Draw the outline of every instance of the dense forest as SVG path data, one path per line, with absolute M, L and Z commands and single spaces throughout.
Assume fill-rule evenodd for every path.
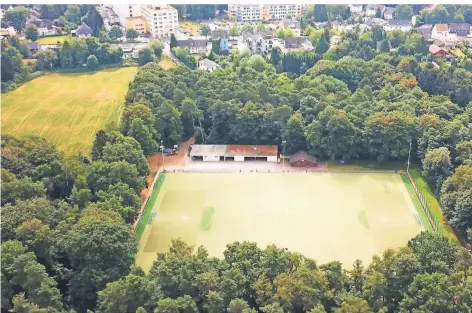
M 2 136 L 1 225 L 2 229 L 1 312 L 78 312 L 237 313 L 306 313 L 396 312 L 403 313 L 466 313 L 472 310 L 472 254 L 437 234 L 423 233 L 411 240 L 405 248 L 385 251 L 366 266 L 357 260 L 351 267 L 342 267 L 337 260 L 323 265 L 278 246 L 258 247 L 250 242 L 228 243 L 223 259 L 211 258 L 203 247 L 191 247 L 176 238 L 168 252 L 158 255 L 148 275 L 133 265 L 137 244 L 131 225 L 141 204 L 140 192 L 146 185 L 145 178 L 150 172 L 145 156 L 156 153 L 161 139 L 168 145 L 195 135 L 198 143 L 276 144 L 287 153 L 305 150 L 322 159 L 364 159 L 376 161 L 406 160 L 411 142 L 414 158 L 422 166 L 423 174 L 439 197 L 446 217 L 462 237 L 472 241 L 472 74 L 459 65 L 435 67 L 421 56 L 421 42 L 405 37 L 403 53 L 381 53 L 372 47 L 373 36 L 385 36 L 374 31 L 360 37 L 352 32 L 338 48 L 305 56 L 300 52 L 287 56 L 261 57 L 237 52 L 218 59 L 223 68 L 210 73 L 179 67 L 165 72 L 155 61 L 143 65 L 130 85 L 119 130 L 98 131 L 89 156 L 66 156 L 41 138 Z M 322 30 L 316 42 L 326 35 Z

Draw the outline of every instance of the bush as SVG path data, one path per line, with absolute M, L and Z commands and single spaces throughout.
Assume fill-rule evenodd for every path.
M 93 55 L 88 56 L 87 61 L 87 68 L 93 70 L 97 68 L 98 68 L 99 64 L 98 60 L 95 55 L 91 54 Z

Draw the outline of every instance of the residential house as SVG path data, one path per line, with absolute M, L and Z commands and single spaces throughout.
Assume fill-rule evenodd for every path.
M 41 21 L 38 26 L 38 32 L 39 36 L 55 35 L 57 34 L 57 30 L 55 26 L 53 25 L 53 21 L 44 19 L 46 20 L 41 20 Z
M 472 41 L 472 36 L 470 36 L 471 25 L 467 23 L 450 23 L 449 28 L 448 41 L 456 42 L 465 41 L 467 40 Z
M 390 7 L 386 7 L 383 12 L 383 18 L 386 20 L 390 20 L 394 18 L 395 8 Z
M 76 30 L 72 30 L 70 34 L 74 37 L 84 37 L 91 36 L 92 34 L 92 28 L 89 27 L 86 23 L 82 22 L 82 23 Z
M 37 42 L 31 42 L 27 43 L 27 46 L 31 54 L 34 54 L 41 49 L 41 45 Z
M 280 22 L 277 26 L 277 28 L 289 28 L 293 30 L 295 35 L 298 36 L 300 36 L 301 30 L 301 26 L 300 21 L 299 21 L 294 18 L 288 18 L 290 19 L 285 18 L 280 21 Z
M 436 24 L 433 28 L 431 38 L 436 40 L 440 40 L 446 43 L 448 35 L 449 31 L 449 28 L 447 24 Z
M 228 40 L 229 36 L 228 31 L 224 30 L 216 30 L 211 33 L 212 41 L 219 41 L 220 47 L 219 49 L 220 53 L 227 53 L 225 52 L 229 51 L 229 42 Z
M 368 4 L 366 7 L 366 16 L 371 17 L 375 17 L 377 12 L 377 8 L 376 5 L 372 4 Z
M 211 72 L 214 70 L 221 68 L 222 67 L 218 64 L 208 59 L 203 59 L 198 62 L 199 66 L 197 67 L 201 70 L 205 70 L 206 71 Z
M 368 17 L 369 18 L 365 18 L 365 24 L 369 26 L 370 27 L 376 26 L 380 26 L 385 27 L 388 23 L 389 22 L 380 18 L 376 18 Z
M 358 13 L 362 12 L 362 5 L 360 4 L 350 4 L 348 5 L 350 9 L 351 14 L 352 13 Z
M 286 37 L 284 40 L 284 47 L 283 52 L 285 53 L 292 50 L 301 49 L 308 51 L 313 50 L 313 47 L 308 37 L 303 36 L 301 37 Z
M 432 37 L 432 33 L 433 25 L 431 24 L 425 24 L 421 26 L 416 28 L 415 27 L 415 31 L 421 35 L 426 41 L 428 41 L 432 40 L 431 35 Z
M 253 54 L 261 54 L 269 52 L 272 50 L 274 43 L 274 38 L 272 33 L 262 32 L 253 34 L 249 33 L 243 33 L 243 38 L 245 43 Z
M 436 58 L 445 58 L 448 54 L 448 49 L 446 48 L 440 47 L 434 44 L 431 44 L 429 48 L 429 52 Z
M 449 26 L 449 33 L 454 34 L 455 34 L 459 37 L 465 37 L 470 33 L 471 25 L 467 23 L 451 23 Z
M 337 35 L 334 35 L 330 37 L 330 45 L 331 47 L 339 45 L 342 41 L 342 37 Z
M 399 30 L 406 32 L 410 31 L 412 29 L 412 25 L 411 25 L 409 20 L 390 20 L 389 19 L 387 27 L 386 25 L 385 28 L 386 31 Z
M 206 53 L 207 51 L 207 40 L 200 40 L 189 38 L 191 39 L 183 40 L 177 40 L 177 46 L 183 48 L 187 48 L 191 54 L 195 54 Z

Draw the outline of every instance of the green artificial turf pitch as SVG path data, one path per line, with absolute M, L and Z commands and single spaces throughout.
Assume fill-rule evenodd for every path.
M 322 263 L 338 259 L 348 267 L 358 258 L 368 263 L 374 254 L 383 252 L 386 248 L 395 248 L 403 246 L 423 229 L 409 194 L 399 174 L 355 173 L 167 173 L 154 206 L 157 210 L 150 224 L 144 230 L 136 260 L 137 264 L 148 270 L 156 257 L 156 253 L 167 251 L 172 239 L 181 238 L 191 245 L 204 245 L 212 256 L 222 257 L 227 244 L 236 241 L 254 241 L 262 248 L 273 243 L 279 247 L 299 252 Z

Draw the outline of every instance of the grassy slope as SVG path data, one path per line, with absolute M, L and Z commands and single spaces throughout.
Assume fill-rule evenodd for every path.
M 411 183 L 406 174 L 401 174 L 401 178 L 407 189 L 410 197 L 421 221 L 421 222 L 427 232 L 428 231 L 433 232 L 433 229 L 431 224 L 415 192 Z
M 160 65 L 163 69 L 168 70 L 173 68 L 177 66 L 175 64 L 170 58 L 166 57 L 163 57 L 159 62 Z
M 434 194 L 422 176 L 420 170 L 415 168 L 410 171 L 411 176 L 414 181 L 416 185 L 422 192 L 424 196 L 428 202 L 433 212 L 437 219 L 441 224 L 442 232 L 448 237 L 456 241 L 458 240 L 451 226 L 447 222 L 443 214 L 439 203 Z
M 186 20 L 184 21 L 179 21 L 179 26 L 191 32 L 194 36 L 198 36 L 200 35 L 199 30 L 199 23 L 195 21 L 192 21 Z
M 150 217 L 151 214 L 157 202 L 158 195 L 163 184 L 165 177 L 165 173 L 160 173 L 152 191 L 151 195 L 148 200 L 145 207 L 140 220 L 136 229 L 136 237 L 138 241 L 139 242 Z
M 63 35 L 65 36 L 60 36 L 42 37 L 37 39 L 37 42 L 41 44 L 56 44 L 58 41 L 62 43 L 63 42 L 66 40 L 70 41 L 73 38 L 69 35 Z
M 18 136 L 32 134 L 41 136 L 58 146 L 58 148 L 69 155 L 81 153 L 85 155 L 89 153 L 96 131 L 108 127 L 116 127 L 121 115 L 124 98 L 128 88 L 128 84 L 138 69 L 130 67 L 128 68 L 116 68 L 96 72 L 80 73 L 51 73 L 31 81 L 11 92 L 2 95 L 2 111 L 1 117 L 2 133 Z

